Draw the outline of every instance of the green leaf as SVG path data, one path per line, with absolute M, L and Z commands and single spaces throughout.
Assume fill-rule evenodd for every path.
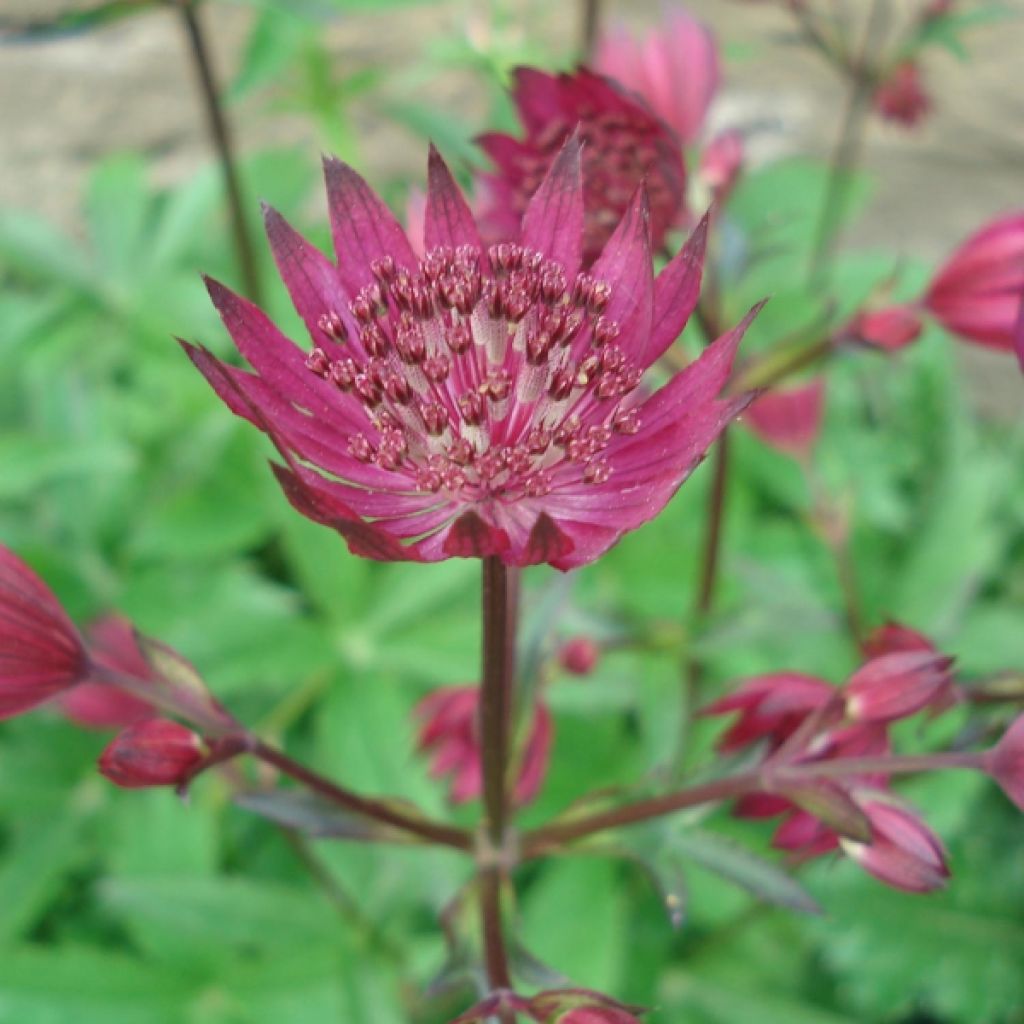
M 681 856 L 726 879 L 730 880 L 764 901 L 793 910 L 811 914 L 821 914 L 820 906 L 793 877 L 772 863 L 754 854 L 729 838 L 700 829 L 686 828 L 673 833 L 670 841 L 673 847 Z
M 28 946 L 8 948 L 0 959 L 0 1024 L 172 1024 L 182 1024 L 193 983 L 187 976 L 157 970 L 130 956 L 66 945 L 58 951 L 44 950 Z

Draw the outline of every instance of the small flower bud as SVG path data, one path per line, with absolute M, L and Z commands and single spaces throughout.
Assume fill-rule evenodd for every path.
M 592 638 L 582 635 L 569 638 L 561 647 L 558 653 L 559 664 L 565 671 L 574 675 L 583 676 L 589 675 L 595 668 L 600 658 L 601 648 Z
M 759 438 L 769 445 L 796 456 L 806 456 L 813 447 L 820 433 L 824 401 L 824 383 L 821 377 L 804 386 L 783 391 L 769 391 L 759 398 L 748 407 L 744 416 L 744 422 Z
M 851 676 L 845 687 L 844 693 L 848 715 L 858 722 L 889 722 L 912 715 L 928 706 L 944 695 L 949 689 L 952 660 L 931 651 L 903 651 L 884 655 L 869 661 Z
M 914 308 L 907 306 L 892 306 L 873 310 L 865 310 L 858 314 L 844 331 L 844 336 L 868 346 L 888 351 L 894 351 L 905 347 L 915 341 L 921 335 L 923 327 L 920 315 Z
M 194 767 L 202 760 L 201 742 L 199 737 L 184 726 L 170 720 L 153 718 L 129 727 L 117 735 L 99 757 L 99 771 L 118 786 L 126 788 L 143 788 L 152 786 L 177 785 L 185 781 Z
M 1014 722 L 986 758 L 986 767 L 992 777 L 1000 786 L 1009 799 L 1024 812 L 1024 715 L 1020 715 Z
M 920 893 L 930 892 L 945 885 L 949 875 L 941 842 L 916 813 L 887 793 L 868 791 L 852 794 L 867 816 L 874 836 L 868 844 L 840 838 L 840 844 L 844 852 L 864 869 L 887 885 L 907 892 Z

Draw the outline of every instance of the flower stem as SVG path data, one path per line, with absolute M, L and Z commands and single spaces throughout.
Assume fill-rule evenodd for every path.
M 601 0 L 582 0 L 580 14 L 580 58 L 585 64 L 594 58 L 597 41 L 600 29 L 601 13 Z
M 563 822 L 543 826 L 525 835 L 522 842 L 523 859 L 540 856 L 566 843 L 584 838 L 606 830 L 648 821 L 687 808 L 707 803 L 716 802 L 759 789 L 761 781 L 759 772 L 748 772 L 720 779 L 693 787 Z
M 489 868 L 482 871 L 479 876 L 479 888 L 481 919 L 486 969 L 489 983 L 492 989 L 507 989 L 511 987 L 507 950 L 505 944 L 501 908 L 501 895 L 502 877 L 498 868 Z
M 253 243 L 245 216 L 241 185 L 236 163 L 231 133 L 216 84 L 206 39 L 199 19 L 196 0 L 176 0 L 181 13 L 201 91 L 211 140 L 216 150 L 227 195 L 234 246 L 246 295 L 256 303 L 261 300 L 261 287 Z
M 779 792 L 789 782 L 874 774 L 894 775 L 953 769 L 985 770 L 986 753 L 953 751 L 939 754 L 847 758 L 774 767 L 767 766 L 605 811 L 541 827 L 524 835 L 522 842 L 523 859 L 538 857 L 569 842 L 582 839 L 603 831 L 651 820 L 694 806 L 715 802 L 753 792 Z
M 302 783 L 312 791 L 334 804 L 360 815 L 432 843 L 469 852 L 472 847 L 472 837 L 464 830 L 406 812 L 378 799 L 364 797 L 340 786 L 300 764 L 281 751 L 252 736 L 247 749 L 253 756 L 276 768 L 284 774 Z
M 493 847 L 498 850 L 504 845 L 508 809 L 506 772 L 509 763 L 514 674 L 515 612 L 514 580 L 500 558 L 490 557 L 482 560 L 482 616 L 483 638 L 482 675 L 479 725 L 482 751 L 483 791 L 486 834 Z
M 870 59 L 877 49 L 877 38 L 881 28 L 885 6 L 882 0 L 874 0 L 867 16 L 862 45 L 856 57 L 841 65 L 849 78 L 849 87 L 838 139 L 832 154 L 822 205 L 816 226 L 809 267 L 809 282 L 819 283 L 828 278 L 838 239 L 837 227 L 844 208 L 851 179 L 860 159 L 866 118 L 876 78 Z
M 503 933 L 501 894 L 504 869 L 493 862 L 501 860 L 506 847 L 509 807 L 507 774 L 509 762 L 514 691 L 516 618 L 517 614 L 517 578 L 498 557 L 482 559 L 482 662 L 479 728 L 481 747 L 484 810 L 483 839 L 487 856 L 478 876 L 481 918 L 487 975 L 492 989 L 510 988 L 508 960 Z M 502 1022 L 514 1020 L 510 1012 L 502 1011 Z

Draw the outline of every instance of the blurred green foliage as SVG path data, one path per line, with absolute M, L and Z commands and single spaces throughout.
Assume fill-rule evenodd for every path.
M 173 342 L 174 334 L 228 349 L 197 272 L 235 278 L 219 175 L 213 165 L 168 189 L 154 188 L 144 159 L 114 154 L 96 164 L 83 198 L 84 237 L 74 239 L 24 212 L 0 212 L 0 537 L 35 565 L 81 620 L 115 607 L 187 655 L 237 714 L 356 789 L 406 797 L 446 814 L 443 787 L 428 778 L 415 752 L 411 706 L 433 686 L 476 679 L 479 635 L 475 565 L 387 566 L 353 559 L 335 535 L 293 515 L 271 480 L 263 438 L 228 415 Z M 223 781 L 205 776 L 184 804 L 166 792 L 118 792 L 93 771 L 103 739 L 42 711 L 0 729 L 0 1024 L 282 1024 L 443 1022 L 465 1005 L 466 992 L 422 999 L 447 957 L 437 918 L 467 876 L 453 855 L 318 842 L 314 851 L 333 884 L 323 887 L 279 831 L 233 805 Z M 906 788 L 949 842 L 955 879 L 948 893 L 927 899 L 892 894 L 844 862 L 802 872 L 809 896 L 764 861 L 768 829 L 705 814 L 680 817 L 665 834 L 632 835 L 629 847 L 556 860 L 523 871 L 519 907 L 525 950 L 558 974 L 655 1008 L 651 1022 L 834 1024 L 870 1019 L 978 1024 L 1024 1020 L 1024 823 L 981 780 L 945 777 Z M 815 457 L 819 485 L 851 509 L 855 563 L 868 620 L 892 616 L 933 634 L 968 675 L 1024 664 L 1024 432 L 974 417 L 951 342 L 934 331 L 896 359 L 850 352 L 829 368 L 827 425 Z M 694 592 L 708 473 L 700 470 L 660 517 L 569 581 L 544 568 L 526 573 L 527 629 L 549 651 L 554 635 L 582 631 L 613 638 L 652 622 L 669 639 L 609 652 L 593 676 L 551 689 L 558 734 L 550 780 L 525 820 L 541 821 L 592 789 L 649 783 L 672 754 L 683 711 L 677 636 Z M 813 498 L 797 465 L 737 428 L 721 603 L 706 629 L 682 641 L 705 660 L 713 689 L 744 673 L 794 667 L 839 680 L 855 663 L 829 553 L 808 525 Z M 256 92 L 311 119 L 328 148 L 357 155 L 356 109 L 395 119 L 414 135 L 433 136 L 456 161 L 476 159 L 468 140 L 481 126 L 408 99 L 419 82 L 451 68 L 472 69 L 487 92 L 490 123 L 509 123 L 500 83 L 512 63 L 556 59 L 498 8 L 487 47 L 467 35 L 423 39 L 422 59 L 411 68 L 336 67 L 322 39 L 323 20 L 370 3 L 312 0 L 303 4 L 259 3 L 230 99 Z M 775 296 L 750 336 L 751 352 L 821 317 L 841 318 L 895 268 L 887 256 L 846 255 L 836 268 L 838 306 L 800 286 L 825 171 L 801 160 L 752 173 L 730 205 L 722 252 L 730 319 L 768 291 Z M 326 226 L 308 224 L 316 155 L 275 150 L 243 159 L 246 194 L 267 197 L 325 244 Z M 963 713 L 904 737 L 910 749 L 927 750 L 968 724 Z M 261 253 L 270 311 L 299 338 L 299 324 Z M 737 879 L 784 905 L 820 903 L 825 917 L 798 917 L 730 884 Z M 710 737 L 699 730 L 687 753 L 691 768 L 709 751 Z M 674 930 L 662 903 L 669 894 L 681 927 Z M 407 183 L 377 183 L 397 199 Z

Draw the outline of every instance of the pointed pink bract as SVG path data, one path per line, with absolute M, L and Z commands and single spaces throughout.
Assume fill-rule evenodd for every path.
M 87 675 L 89 667 L 88 658 L 77 631 L 53 594 L 37 575 L 9 549 L 0 544 L 0 719 L 21 713 L 72 687 Z

